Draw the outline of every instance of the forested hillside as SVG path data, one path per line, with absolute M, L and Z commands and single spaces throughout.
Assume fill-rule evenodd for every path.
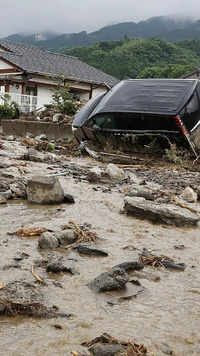
M 124 22 L 102 27 L 96 31 L 88 33 L 85 30 L 77 33 L 62 33 L 58 34 L 47 31 L 39 33 L 25 34 L 19 33 L 10 35 L 5 39 L 36 45 L 48 49 L 58 51 L 61 47 L 72 48 L 79 46 L 86 46 L 91 45 L 97 42 L 112 40 L 116 41 L 121 40 L 125 37 L 134 38 L 151 38 L 155 36 L 172 42 L 180 40 L 189 39 L 200 38 L 200 20 L 196 21 L 192 19 L 178 16 L 158 16 L 137 22 Z
M 200 40 L 187 40 L 176 43 L 169 42 L 158 38 L 146 39 L 130 39 L 127 37 L 120 41 L 104 41 L 85 47 L 77 47 L 73 49 L 64 49 L 62 52 L 69 55 L 75 56 L 89 64 L 106 72 L 120 79 L 129 78 L 153 78 L 157 77 L 162 78 L 177 78 L 183 76 L 197 67 L 200 67 Z

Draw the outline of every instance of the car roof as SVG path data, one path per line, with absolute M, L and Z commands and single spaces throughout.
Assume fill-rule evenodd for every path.
M 160 115 L 159 114 L 170 116 L 173 115 L 177 115 L 186 104 L 192 95 L 198 83 L 198 79 L 130 79 L 128 80 L 123 80 L 113 87 L 102 99 L 90 115 L 90 118 L 98 114 L 108 112 L 128 112 Z

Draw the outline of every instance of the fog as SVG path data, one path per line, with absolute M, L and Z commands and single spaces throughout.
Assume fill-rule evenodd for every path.
M 73 1 L 69 0 L 18 0 L 0 0 L 1 7 L 0 20 L 0 36 L 3 36 L 19 32 L 38 32 L 48 30 L 54 32 L 60 32 L 64 33 L 79 32 L 84 30 L 91 32 L 104 26 L 120 22 L 133 21 L 137 22 L 144 19 L 154 16 L 171 15 L 188 16 L 197 18 L 200 8 L 200 4 L 199 0 L 168 0 L 164 2 L 163 0 L 152 0 L 148 2 L 147 0 L 125 0 L 121 1 L 111 0 L 77 0 Z

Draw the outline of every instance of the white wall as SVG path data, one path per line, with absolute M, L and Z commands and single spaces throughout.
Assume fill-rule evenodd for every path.
M 10 69 L 14 67 L 1 60 L 0 61 L 0 69 Z
M 38 90 L 37 95 L 38 99 L 37 108 L 41 108 L 42 107 L 46 104 L 49 104 L 50 103 L 52 99 L 52 95 L 53 93 L 52 89 L 48 89 L 47 87 L 38 86 Z

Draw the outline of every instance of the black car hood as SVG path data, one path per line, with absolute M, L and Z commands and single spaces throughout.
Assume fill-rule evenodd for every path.
M 171 116 L 172 115 L 177 115 L 189 100 L 199 80 L 193 79 L 130 79 L 122 81 L 112 88 L 102 99 L 96 106 L 96 107 L 91 113 L 89 118 L 91 118 L 98 114 L 108 112 L 128 112 Z

